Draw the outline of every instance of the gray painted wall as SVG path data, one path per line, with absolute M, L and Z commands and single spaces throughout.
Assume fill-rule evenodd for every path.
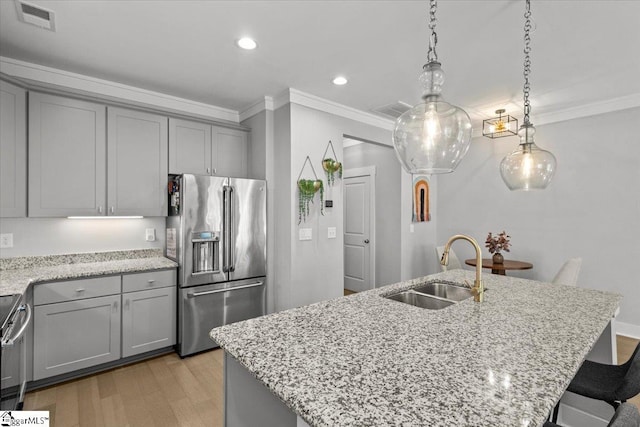
M 35 256 L 122 250 L 165 248 L 165 217 L 146 217 L 141 219 L 78 219 L 56 218 L 3 218 L 0 222 L 0 233 L 13 233 L 14 247 L 0 250 L 0 257 L 5 258 L 21 256 Z M 154 228 L 156 232 L 156 241 L 152 242 L 145 241 L 145 228 Z
M 400 212 L 401 194 L 399 190 L 401 186 L 401 167 L 392 147 L 367 142 L 344 148 L 343 168 L 348 169 L 370 166 L 376 166 L 375 187 L 376 191 L 375 208 L 376 222 L 375 227 L 376 245 L 375 261 L 376 287 L 398 282 L 401 276 L 401 219 Z
M 270 110 L 264 110 L 241 122 L 241 124 L 252 128 L 249 147 L 249 178 L 260 179 L 266 179 L 267 183 L 267 313 L 275 312 L 275 294 L 274 290 L 275 282 L 275 224 L 271 218 L 275 203 L 274 182 L 274 112 Z
M 307 221 L 298 226 L 298 208 L 296 182 L 305 159 L 309 154 L 317 174 L 322 174 L 321 159 L 329 139 L 333 142 L 339 160 L 343 158 L 342 139 L 345 134 L 369 140 L 390 140 L 390 132 L 379 128 L 296 104 L 287 104 L 274 112 L 274 179 L 275 197 L 274 216 L 276 240 L 275 255 L 276 259 L 275 310 L 281 310 L 337 297 L 343 295 L 343 272 L 342 181 L 327 191 L 326 195 L 334 200 L 334 208 L 327 208 L 324 215 L 319 214 L 318 198 Z M 299 228 L 312 228 L 313 237 L 312 241 L 298 241 Z M 327 239 L 327 227 L 337 227 L 337 239 Z
M 479 137 L 473 140 L 469 152 L 454 173 L 439 177 L 438 184 L 437 229 L 438 240 L 443 242 L 454 233 L 466 233 L 483 242 L 488 232 L 506 230 L 512 237 L 513 249 L 506 257 L 534 263 L 533 270 L 507 274 L 549 282 L 566 259 L 577 256 L 584 258 L 579 280 L 580 286 L 616 292 L 624 295 L 618 320 L 640 328 L 640 288 L 637 282 L 636 264 L 640 258 L 640 147 L 635 125 L 640 118 L 640 109 L 636 108 L 617 112 L 551 124 L 537 127 L 536 142 L 540 147 L 550 150 L 557 158 L 559 169 L 547 190 L 530 192 L 510 192 L 503 183 L 499 171 L 499 163 L 504 156 L 517 147 L 518 139 L 514 137 L 494 140 Z M 454 249 L 463 260 L 473 255 L 470 246 L 456 242 Z

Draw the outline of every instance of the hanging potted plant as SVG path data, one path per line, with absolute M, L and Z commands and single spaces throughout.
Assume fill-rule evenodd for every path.
M 299 179 L 297 183 L 298 185 L 299 219 L 298 224 L 305 221 L 310 211 L 310 203 L 313 203 L 316 192 L 320 191 L 321 209 L 321 213 L 323 213 L 322 207 L 323 203 L 323 181 L 317 179 L 315 180 Z
M 320 191 L 320 211 L 323 216 L 324 214 L 324 190 L 323 181 L 319 179 L 308 156 L 307 156 L 297 181 L 298 193 L 298 203 L 299 201 L 298 212 L 298 224 L 305 221 L 310 212 L 310 203 L 312 203 L 316 193 Z M 300 179 L 307 163 L 308 162 L 311 167 L 315 179 Z
M 329 141 L 324 153 L 322 162 L 322 166 L 326 174 L 327 178 L 327 182 L 329 186 L 334 186 L 336 174 L 341 180 L 342 176 L 342 164 L 337 159 L 337 157 L 331 141 Z M 333 153 L 333 157 L 326 157 L 330 146 Z
M 342 178 L 342 164 L 336 160 L 332 158 L 327 158 L 322 161 L 322 166 L 325 171 L 327 178 L 328 185 L 332 186 L 335 182 L 335 176 L 337 173 L 338 178 Z

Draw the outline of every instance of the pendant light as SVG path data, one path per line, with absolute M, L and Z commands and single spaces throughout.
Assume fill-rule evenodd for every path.
M 468 150 L 471 138 L 472 128 L 470 118 L 465 111 L 444 101 L 441 95 L 442 86 L 444 82 L 444 74 L 436 54 L 437 36 L 435 31 L 436 21 L 435 14 L 437 6 L 437 0 L 430 0 L 430 16 L 429 27 L 431 31 L 427 56 L 427 62 L 419 79 L 423 87 L 422 102 L 400 116 L 396 121 L 393 133 L 394 148 L 399 161 L 407 172 L 414 174 L 418 173 L 429 174 L 450 173 L 455 169 Z
M 525 32 L 524 40 L 525 44 L 524 51 L 525 55 L 524 64 L 524 116 L 523 123 L 518 132 L 520 143 L 519 147 L 503 159 L 500 165 L 500 170 L 502 178 L 509 189 L 527 191 L 537 189 L 545 189 L 550 183 L 555 171 L 557 164 L 555 157 L 551 152 L 539 148 L 534 142 L 535 128 L 529 119 L 530 111 L 529 93 L 530 89 L 529 78 L 531 62 L 530 57 L 530 39 L 531 21 L 530 0 L 526 0 L 525 24 L 524 28 Z

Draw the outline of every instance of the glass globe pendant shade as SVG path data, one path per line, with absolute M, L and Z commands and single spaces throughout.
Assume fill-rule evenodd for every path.
M 538 189 L 545 189 L 549 184 L 554 175 L 557 163 L 554 155 L 550 152 L 539 148 L 534 142 L 535 128 L 530 124 L 524 124 L 519 129 L 518 134 L 521 140 L 519 147 L 507 156 L 501 161 L 500 168 L 501 175 L 503 180 L 509 189 L 513 191 L 518 190 L 528 191 Z
M 438 62 L 432 61 L 425 65 L 420 80 L 423 85 L 423 102 L 402 114 L 396 121 L 393 133 L 393 141 L 396 154 L 403 167 L 408 173 L 437 174 L 452 172 L 457 166 L 469 149 L 472 131 L 471 120 L 465 111 L 444 101 L 440 94 L 444 80 L 444 74 Z

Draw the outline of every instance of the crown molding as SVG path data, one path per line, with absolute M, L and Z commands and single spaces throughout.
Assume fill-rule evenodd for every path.
M 263 111 L 274 111 L 274 102 L 273 98 L 269 96 L 265 96 L 264 98 L 257 101 L 239 113 L 239 118 L 240 122 L 241 122 Z
M 579 106 L 549 111 L 538 114 L 532 115 L 532 121 L 537 126 L 597 115 L 604 114 L 627 109 L 640 107 L 640 93 L 635 93 L 624 96 L 596 102 Z
M 0 56 L 0 72 L 16 78 L 35 83 L 41 86 L 59 88 L 73 92 L 85 94 L 95 94 L 105 98 L 129 101 L 139 104 L 168 109 L 211 119 L 230 121 L 239 124 L 239 115 L 237 111 L 135 87 L 40 65 Z
M 301 91 L 293 88 L 288 88 L 273 98 L 273 108 L 277 109 L 289 103 L 300 105 L 346 118 L 387 130 L 392 130 L 394 125 L 394 121 L 366 112 L 313 95 Z
M 633 108 L 640 108 L 640 93 L 633 93 L 628 95 L 595 102 L 578 106 L 554 109 L 550 109 L 541 113 L 531 113 L 531 121 L 535 126 L 539 126 L 572 120 L 597 115 L 605 114 Z M 490 108 L 476 108 L 468 110 L 477 118 L 473 122 L 473 130 L 472 137 L 474 138 L 482 136 L 482 112 Z M 518 110 L 522 111 L 522 107 L 512 103 L 502 103 L 509 106 L 508 113 L 513 115 L 510 111 Z M 521 118 L 518 119 L 521 125 Z

